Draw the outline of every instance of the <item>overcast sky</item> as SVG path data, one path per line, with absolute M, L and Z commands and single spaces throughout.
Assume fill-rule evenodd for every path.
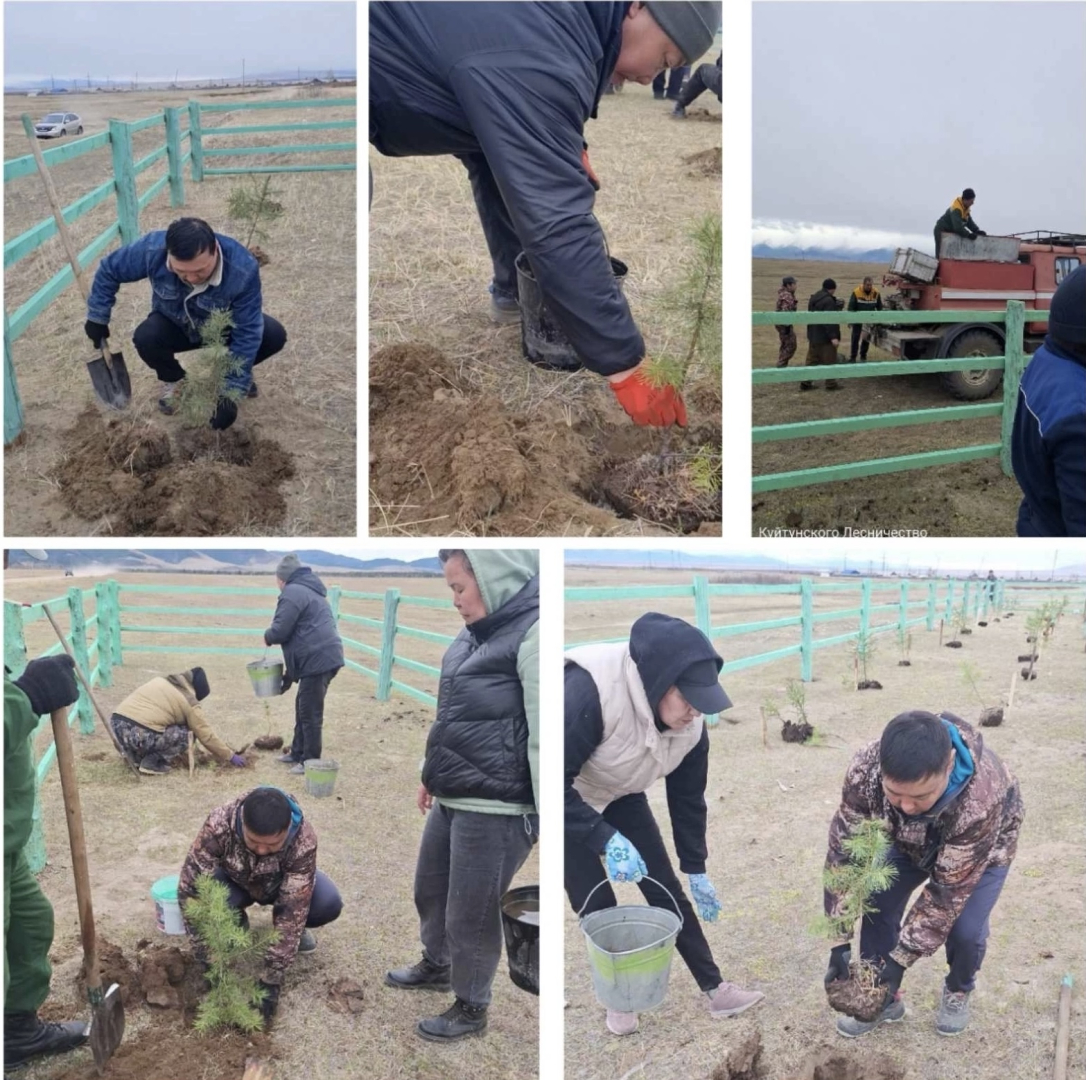
M 134 2 L 53 3 L 49 2 L 5 2 L 5 82 L 10 83 L 43 78 L 82 78 L 132 80 L 138 71 L 141 80 L 172 80 L 177 70 L 179 79 L 240 78 L 243 57 L 247 74 L 301 69 L 354 69 L 356 6 L 353 0 L 337 2 L 164 2 L 141 0 Z
M 756 243 L 811 243 L 862 248 L 896 246 L 902 239 L 930 251 L 933 224 L 965 186 L 977 190 L 974 216 L 980 227 L 995 235 L 1035 229 L 1086 231 L 1086 2 L 866 2 L 755 2 L 753 6 L 753 204 Z

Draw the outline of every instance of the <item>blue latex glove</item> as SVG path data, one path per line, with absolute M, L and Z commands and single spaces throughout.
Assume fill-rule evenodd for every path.
M 620 833 L 616 831 L 607 844 L 605 852 L 607 875 L 612 882 L 639 882 L 647 873 L 647 868 L 640 854 L 631 842 Z
M 700 917 L 704 921 L 709 922 L 716 921 L 722 908 L 714 887 L 705 874 L 688 874 L 691 894 Z
M 246 763 L 245 758 L 238 754 L 234 754 L 230 759 L 230 764 L 235 767 L 242 768 L 246 767 Z

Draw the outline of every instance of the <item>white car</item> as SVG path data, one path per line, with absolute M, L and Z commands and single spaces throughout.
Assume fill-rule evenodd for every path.
M 81 118 L 76 114 L 68 112 L 55 112 L 47 115 L 35 125 L 35 133 L 38 139 L 60 137 L 71 134 L 83 135 L 83 128 Z

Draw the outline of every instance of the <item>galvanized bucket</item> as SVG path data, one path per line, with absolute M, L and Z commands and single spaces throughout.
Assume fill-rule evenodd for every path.
M 247 663 L 247 670 L 255 693 L 258 698 L 265 698 L 279 696 L 282 691 L 283 674 L 285 665 L 280 661 L 272 661 L 260 660 Z
M 645 880 L 651 881 L 665 891 L 675 907 L 675 912 L 652 906 L 621 905 L 600 910 L 581 917 L 580 924 L 587 946 L 594 989 L 599 1002 L 607 1008 L 622 1012 L 638 1013 L 658 1007 L 665 999 L 676 937 L 683 925 L 683 918 L 673 895 L 660 882 L 646 876 Z M 582 913 L 593 894 L 606 880 L 593 888 L 581 909 Z
M 340 766 L 334 759 L 305 759 L 304 766 L 305 786 L 307 793 L 316 798 L 326 798 L 332 795 L 336 779 Z

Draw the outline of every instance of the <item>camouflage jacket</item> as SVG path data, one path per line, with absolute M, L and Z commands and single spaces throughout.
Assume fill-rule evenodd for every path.
M 1016 777 L 994 753 L 984 748 L 982 735 L 961 719 L 943 711 L 940 716 L 956 726 L 974 761 L 974 772 L 961 789 L 933 813 L 908 817 L 892 806 L 883 792 L 878 739 L 856 753 L 847 771 L 840 806 L 830 824 L 827 867 L 848 861 L 841 843 L 863 818 L 881 818 L 886 822 L 895 847 L 914 864 L 929 871 L 929 879 L 905 919 L 897 946 L 889 955 L 906 968 L 922 956 L 931 955 L 942 946 L 987 866 L 1009 866 L 1015 855 L 1024 809 Z M 828 915 L 836 914 L 837 898 L 827 892 L 824 905 Z
M 778 312 L 793 312 L 797 310 L 797 305 L 796 296 L 786 288 L 782 287 L 778 290 L 775 310 Z
M 288 794 L 294 815 L 286 843 L 281 851 L 263 857 L 253 854 L 244 843 L 241 830 L 241 805 L 248 793 L 213 810 L 202 827 L 184 862 L 178 887 L 178 897 L 183 909 L 185 901 L 195 895 L 195 880 L 202 872 L 211 875 L 220 869 L 239 887 L 250 895 L 257 904 L 273 904 L 273 923 L 281 938 L 266 952 L 263 979 L 270 984 L 280 984 L 286 970 L 294 959 L 308 915 L 316 876 L 317 837 L 312 827 L 304 819 L 296 799 Z M 195 950 L 200 950 L 200 941 L 186 920 L 186 930 Z

